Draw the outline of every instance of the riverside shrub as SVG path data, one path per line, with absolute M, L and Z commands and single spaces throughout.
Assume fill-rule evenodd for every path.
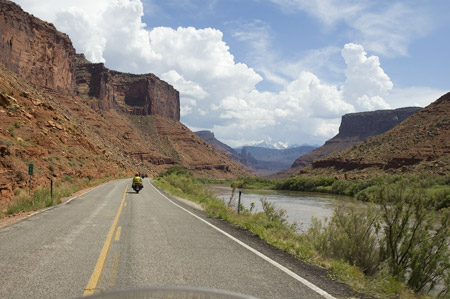
M 450 208 L 445 208 L 435 212 L 435 202 L 419 184 L 415 184 L 407 179 L 388 184 L 382 184 L 371 188 L 370 198 L 379 204 L 364 210 L 358 210 L 354 207 L 347 209 L 338 206 L 329 220 L 322 221 L 314 220 L 307 234 L 313 248 L 326 257 L 345 261 L 360 268 L 368 275 L 374 275 L 379 273 L 380 269 L 387 270 L 387 274 L 404 283 L 416 293 L 433 293 L 438 285 L 440 286 L 439 294 L 443 297 L 450 295 Z

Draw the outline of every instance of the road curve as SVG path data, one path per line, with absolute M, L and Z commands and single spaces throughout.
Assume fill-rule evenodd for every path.
M 348 289 L 342 286 L 330 287 L 333 282 L 307 274 L 309 281 L 304 280 L 297 265 L 275 250 L 263 245 L 259 241 L 220 221 L 207 218 L 204 214 L 166 196 L 151 184 L 150 180 L 144 180 L 144 189 L 137 195 L 130 187 L 131 178 L 104 184 L 69 202 L 35 215 L 10 226 L 0 229 L 0 298 L 72 298 L 90 294 L 131 288 L 173 286 L 188 286 L 226 290 L 262 298 L 329 298 L 349 296 Z

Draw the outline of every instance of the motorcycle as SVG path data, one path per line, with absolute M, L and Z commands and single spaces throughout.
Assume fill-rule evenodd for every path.
M 144 188 L 143 187 L 142 183 L 133 183 L 132 185 L 132 189 L 133 189 L 137 192 L 135 193 L 139 193 L 140 190 Z

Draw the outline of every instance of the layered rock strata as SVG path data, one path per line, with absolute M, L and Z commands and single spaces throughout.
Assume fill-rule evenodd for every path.
M 298 158 L 293 164 L 291 168 L 298 170 L 308 165 L 315 160 L 351 147 L 358 143 L 367 139 L 367 138 L 379 135 L 393 128 L 418 111 L 422 108 L 416 107 L 407 107 L 393 110 L 381 110 L 369 112 L 352 113 L 342 116 L 341 126 L 340 124 L 339 132 L 336 136 L 329 140 L 322 146 L 307 154 Z
M 136 75 L 109 70 L 101 63 L 91 63 L 84 58 L 84 54 L 77 55 L 76 72 L 76 78 L 77 94 L 81 96 L 95 97 L 97 100 L 91 103 L 92 109 L 103 110 L 115 109 L 119 111 L 135 115 L 156 115 L 180 121 L 180 111 L 179 92 L 166 82 L 161 80 L 153 74 Z
M 1 41 L 0 62 L 10 70 L 20 75 L 25 79 L 37 86 L 64 93 L 69 93 L 74 89 L 75 51 L 69 38 L 67 35 L 57 31 L 53 25 L 42 21 L 25 12 L 17 5 L 11 1 L 0 0 L 0 29 Z
M 447 93 L 431 104 L 413 115 L 392 129 L 382 134 L 359 143 L 351 148 L 315 161 L 301 172 L 317 175 L 338 173 L 363 174 L 373 174 L 379 172 L 428 172 L 444 175 L 450 173 L 450 93 Z
M 99 110 L 115 109 L 119 111 L 135 115 L 156 115 L 180 121 L 180 114 L 179 92 L 170 85 L 152 74 L 136 75 L 109 70 L 102 64 L 89 63 L 81 53 L 77 55 L 70 39 L 67 35 L 60 32 L 53 25 L 40 20 L 25 12 L 16 4 L 10 1 L 0 0 L 0 33 L 1 37 L 0 46 L 0 63 L 13 72 L 19 75 L 39 88 L 45 88 L 51 91 L 65 94 L 86 96 L 90 100 L 92 108 Z

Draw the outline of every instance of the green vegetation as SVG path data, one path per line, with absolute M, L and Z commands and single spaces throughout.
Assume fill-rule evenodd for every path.
M 11 126 L 8 127 L 8 131 L 13 138 L 17 137 L 16 136 L 15 127 L 11 125 Z
M 314 220 L 308 232 L 303 234 L 297 233 L 295 226 L 288 223 L 285 216 L 285 211 L 278 209 L 271 203 L 261 198 L 263 211 L 255 214 L 245 208 L 239 215 L 223 201 L 218 199 L 185 169 L 178 167 L 167 171 L 154 181 L 157 185 L 176 195 L 201 203 L 205 211 L 212 217 L 216 217 L 226 220 L 252 232 L 269 243 L 293 255 L 299 259 L 324 266 L 331 270 L 331 276 L 352 285 L 358 291 L 384 298 L 429 298 L 433 295 L 443 299 L 450 295 L 450 238 L 449 177 L 383 177 L 367 180 L 342 181 L 326 178 L 294 178 L 283 180 L 270 180 L 258 178 L 242 178 L 233 182 L 232 188 L 264 188 L 330 192 L 356 196 L 373 203 L 366 209 L 337 207 L 332 216 L 324 221 Z
M 294 191 L 320 192 L 351 196 L 361 201 L 379 203 L 378 186 L 383 185 L 393 187 L 400 184 L 406 185 L 408 189 L 418 188 L 425 191 L 427 197 L 431 197 L 433 205 L 437 210 L 450 207 L 450 176 L 417 175 L 417 176 L 410 175 L 406 176 L 390 176 L 386 175 L 368 179 L 360 179 L 348 180 L 332 178 L 316 177 L 297 177 L 277 180 L 253 177 L 246 177 L 236 180 L 240 188 L 255 189 L 289 190 Z

